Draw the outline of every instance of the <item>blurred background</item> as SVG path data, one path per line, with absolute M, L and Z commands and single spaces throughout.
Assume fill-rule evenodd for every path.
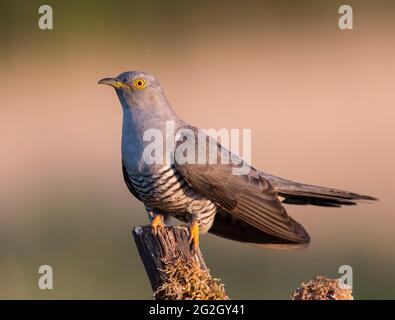
M 133 226 L 148 223 L 144 209 L 128 192 L 122 179 L 120 150 L 121 108 L 112 88 L 97 85 L 97 80 L 129 70 L 143 70 L 154 74 L 159 79 L 176 112 L 186 121 L 203 128 L 252 128 L 252 163 L 257 168 L 286 178 L 368 194 L 379 198 L 380 202 L 339 209 L 295 206 L 286 207 L 291 215 L 305 226 L 313 240 L 308 250 L 293 252 L 262 249 L 210 236 L 202 237 L 201 247 L 213 275 L 222 279 L 232 299 L 288 299 L 293 289 L 320 273 L 336 279 L 340 265 L 351 265 L 353 273 L 355 299 L 395 298 L 395 223 L 393 193 L 395 185 L 395 121 L 394 77 L 395 73 L 395 3 L 391 1 L 347 1 L 354 9 L 354 30 L 341 31 L 338 27 L 338 8 L 344 1 L 113 1 L 44 1 L 54 9 L 54 29 L 45 31 L 38 29 L 38 9 L 42 1 L 2 1 L 0 5 L 0 136 L 1 146 L 0 169 L 0 299 L 151 299 L 152 292 L 131 236 Z M 39 265 L 50 264 L 54 271 L 54 290 L 40 290 L 37 285 Z

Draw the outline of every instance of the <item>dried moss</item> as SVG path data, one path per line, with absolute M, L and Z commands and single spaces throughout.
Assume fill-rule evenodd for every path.
M 186 261 L 179 258 L 171 261 L 163 261 L 164 265 L 164 269 L 162 271 L 165 275 L 165 281 L 157 290 L 154 294 L 154 299 L 165 300 L 227 300 L 229 299 L 224 290 L 224 285 L 219 283 L 219 279 L 212 278 L 208 270 L 202 270 L 198 261 L 193 259 Z
M 343 288 L 340 287 L 339 279 L 330 279 L 323 276 L 317 276 L 308 283 L 302 283 L 301 287 L 295 290 L 291 296 L 291 300 L 353 300 L 352 291 L 351 289 Z

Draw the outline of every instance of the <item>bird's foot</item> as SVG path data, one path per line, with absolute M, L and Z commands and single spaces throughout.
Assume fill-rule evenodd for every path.
M 153 232 L 156 236 L 157 233 L 157 229 L 159 228 L 162 228 L 164 226 L 163 217 L 162 215 L 156 215 L 153 220 L 152 220 L 150 225 L 153 230 Z
M 195 253 L 199 246 L 199 223 L 196 221 L 192 221 L 192 222 L 189 227 L 190 234 L 189 239 L 189 243 L 193 243 L 193 247 L 192 248 Z

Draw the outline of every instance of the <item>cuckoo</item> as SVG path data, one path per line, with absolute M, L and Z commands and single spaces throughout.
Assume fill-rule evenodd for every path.
M 311 239 L 303 226 L 288 215 L 283 204 L 308 205 L 331 207 L 353 205 L 360 201 L 377 200 L 373 197 L 336 189 L 300 183 L 285 179 L 257 170 L 229 151 L 216 140 L 195 127 L 183 121 L 175 112 L 166 98 L 159 82 L 154 76 L 144 72 L 131 71 L 122 73 L 117 77 L 101 79 L 98 83 L 109 85 L 115 89 L 123 110 L 122 135 L 122 169 L 125 182 L 130 192 L 144 204 L 154 232 L 166 223 L 166 219 L 172 216 L 189 225 L 191 246 L 196 249 L 199 244 L 199 234 L 211 233 L 229 239 L 274 248 L 295 248 L 307 246 Z M 146 139 L 145 135 L 149 130 L 159 132 L 169 141 L 175 141 L 172 148 L 163 147 L 155 149 L 155 153 L 163 150 L 163 156 L 157 157 L 160 161 L 153 161 L 147 155 L 147 145 L 151 142 Z M 204 142 L 203 160 L 208 158 L 212 149 L 218 156 L 219 161 L 184 161 L 197 158 L 185 156 L 185 151 L 201 153 L 198 149 L 200 142 Z M 168 137 L 167 126 L 171 122 L 179 136 Z M 186 142 L 196 144 L 189 148 L 183 148 L 182 157 L 176 157 L 178 149 Z M 248 165 L 248 169 L 244 174 L 237 173 L 235 169 Z M 221 161 L 227 154 L 232 161 Z

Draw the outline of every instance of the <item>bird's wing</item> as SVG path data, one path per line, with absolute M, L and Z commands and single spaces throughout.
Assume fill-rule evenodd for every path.
M 232 240 L 256 245 L 260 247 L 276 249 L 295 250 L 303 249 L 308 247 L 309 243 L 299 243 L 274 236 L 256 228 L 236 218 L 224 210 L 220 209 L 215 216 L 213 225 L 209 230 L 210 233 L 218 236 Z
M 237 218 L 262 231 L 273 236 L 298 243 L 305 243 L 309 242 L 309 236 L 302 226 L 289 216 L 279 200 L 273 187 L 268 180 L 261 176 L 258 171 L 251 167 L 249 173 L 244 175 L 235 175 L 233 169 L 243 164 L 223 164 L 220 160 L 215 164 L 206 164 L 181 163 L 175 156 L 175 167 L 192 187 L 207 198 L 216 203 L 224 210 Z M 224 147 L 211 137 L 205 136 L 207 156 L 216 147 L 218 158 L 219 160 L 225 153 L 231 154 Z M 195 145 L 196 155 L 198 152 L 198 140 L 197 135 L 198 129 L 190 127 L 184 135 L 188 137 L 184 140 L 180 139 L 176 144 L 176 151 L 182 143 L 190 143 L 193 141 L 188 139 L 191 130 L 195 138 Z

